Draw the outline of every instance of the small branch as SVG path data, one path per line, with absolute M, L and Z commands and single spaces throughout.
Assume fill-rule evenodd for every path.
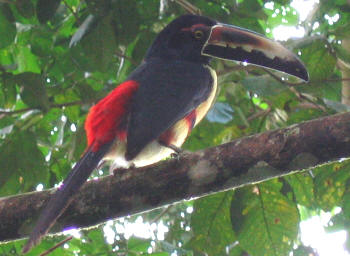
M 303 100 L 309 102 L 309 103 L 314 105 L 315 107 L 324 112 L 326 112 L 326 108 L 314 102 L 308 98 L 306 97 L 301 93 L 297 91 L 294 87 L 295 86 L 305 84 L 305 82 L 295 83 L 293 83 L 283 80 L 279 77 L 269 70 L 264 68 L 265 72 L 269 74 L 273 78 L 279 82 L 288 86 L 289 90 L 295 94 L 300 100 Z
M 174 205 L 170 205 L 166 207 L 160 214 L 150 221 L 150 223 L 155 223 L 159 221 L 164 215 L 168 213 L 173 206 Z
M 174 1 L 178 4 L 188 12 L 192 14 L 194 14 L 201 15 L 202 13 L 200 9 L 192 4 L 185 0 L 176 0 Z
M 273 78 L 279 82 L 285 85 L 290 86 L 296 86 L 300 85 L 305 84 L 305 82 L 293 83 L 286 80 L 282 80 L 279 76 L 276 75 L 271 71 L 265 68 L 261 68 Z
M 177 202 L 255 183 L 293 173 L 302 169 L 306 169 L 335 160 L 350 156 L 350 113 L 344 113 L 302 123 L 283 129 L 276 130 L 254 135 L 236 140 L 222 145 L 193 153 L 181 154 L 179 158 L 167 160 L 147 167 L 118 170 L 112 175 L 87 182 L 77 194 L 66 211 L 58 220 L 51 232 L 61 231 L 69 227 L 81 228 L 97 224 L 110 219 L 146 211 Z M 0 241 L 22 238 L 31 231 L 32 225 L 54 190 L 28 193 L 0 199 Z M 306 154 L 314 156 L 312 161 L 307 161 L 301 166 L 293 164 L 295 158 Z
M 21 109 L 12 111 L 0 111 L 0 114 L 3 115 L 13 115 L 18 114 L 29 111 L 36 109 L 34 108 L 25 108 Z
M 72 101 L 74 102 L 70 102 L 58 104 L 53 104 L 49 107 L 54 108 L 60 108 L 72 106 L 77 105 L 81 105 L 84 103 L 81 101 Z
M 40 256 L 45 256 L 47 255 L 56 249 L 60 246 L 69 241 L 73 238 L 73 236 L 69 236 L 69 237 L 60 242 L 53 247 L 44 252 L 45 253 L 40 254 Z
M 138 63 L 128 56 L 126 56 L 126 55 L 119 51 L 115 51 L 115 54 L 119 57 L 124 58 L 131 62 L 133 65 L 137 66 L 140 64 Z
M 269 107 L 268 109 L 261 111 L 258 112 L 253 114 L 247 118 L 247 121 L 251 121 L 258 118 L 263 117 L 267 115 L 271 112 L 271 108 Z
M 80 22 L 80 20 L 78 15 L 77 14 L 72 8 L 66 1 L 67 0 L 63 0 L 63 2 L 66 7 L 72 14 L 75 18 L 75 19 L 79 24 Z
M 27 107 L 29 108 L 18 109 L 20 110 L 8 111 L 0 111 L 0 115 L 4 116 L 9 115 L 21 114 L 22 113 L 33 110 L 39 110 L 41 109 L 33 108 Z M 80 105 L 84 102 L 80 101 L 75 101 L 71 102 L 56 104 L 52 104 L 51 103 L 50 108 L 60 108 L 67 107 L 75 105 Z

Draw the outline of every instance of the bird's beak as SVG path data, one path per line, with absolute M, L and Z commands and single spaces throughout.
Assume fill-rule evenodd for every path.
M 210 35 L 202 50 L 202 54 L 208 56 L 229 60 L 239 61 L 278 70 L 297 77 L 307 82 L 309 78 L 306 68 L 297 56 L 277 42 L 269 39 L 257 33 L 234 26 L 222 24 L 219 24 L 212 27 L 211 30 Z

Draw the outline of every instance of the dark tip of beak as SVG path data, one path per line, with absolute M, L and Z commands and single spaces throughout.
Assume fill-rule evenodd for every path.
M 296 55 L 284 47 L 280 44 L 252 31 L 232 26 L 220 24 L 213 27 L 209 38 L 202 51 L 202 54 L 227 60 L 233 60 L 260 66 L 280 71 L 299 78 L 305 81 L 309 80 L 308 73 L 304 65 Z

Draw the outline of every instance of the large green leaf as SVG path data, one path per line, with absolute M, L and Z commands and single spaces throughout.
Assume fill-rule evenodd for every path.
M 285 178 L 293 190 L 293 194 L 295 195 L 296 201 L 298 204 L 303 205 L 307 207 L 315 207 L 314 188 L 314 186 L 312 178 L 309 173 L 301 173 L 303 174 L 298 174 L 286 176 Z
M 17 98 L 17 91 L 15 82 L 12 76 L 7 74 L 8 75 L 4 75 L 3 78 L 2 90 L 4 97 L 4 103 L 3 107 L 6 108 L 11 108 L 15 105 Z
M 111 25 L 111 17 L 107 16 L 100 20 L 96 26 L 81 42 L 83 46 L 85 57 L 84 61 L 88 61 L 89 68 L 93 70 L 106 71 L 111 65 L 112 61 L 114 61 L 114 55 L 116 50 L 117 50 L 115 38 L 112 26 Z
M 296 205 L 288 199 L 280 192 L 282 184 L 276 179 L 264 183 L 247 187 L 236 192 L 231 207 L 232 222 L 234 229 L 237 234 L 240 246 L 251 255 L 272 256 L 288 255 L 293 246 L 294 241 L 297 240 L 299 216 Z
M 0 6 L 0 49 L 1 48 L 7 47 L 9 45 L 13 42 L 16 36 L 16 27 L 14 23 L 9 21 L 6 17 L 5 13 L 3 13 L 9 10 L 4 8 L 1 8 L 3 6 Z
M 27 72 L 40 73 L 41 71 L 41 67 L 40 69 L 38 58 L 31 51 L 30 47 L 27 45 L 18 45 L 15 50 L 16 62 L 18 66 L 18 72 L 21 73 Z
M 39 107 L 46 111 L 49 107 L 49 103 L 48 98 L 42 76 L 37 74 L 27 72 L 15 76 L 14 78 L 17 83 L 21 88 L 21 97 L 23 101 L 24 102 L 28 105 L 35 108 Z
M 335 206 L 341 205 L 345 191 L 346 187 L 343 185 L 349 180 L 350 176 L 350 161 L 348 160 L 343 162 L 320 166 L 313 171 L 316 175 L 314 182 L 315 186 L 315 192 L 318 202 L 320 208 L 326 211 L 330 211 Z
M 325 40 L 316 40 L 311 44 L 301 50 L 301 58 L 305 63 L 309 73 L 311 80 L 315 80 L 320 81 L 329 77 L 333 73 L 336 63 L 336 59 L 334 55 L 331 51 L 330 46 Z
M 18 131 L 12 134 L 0 147 L 0 166 L 2 166 L 0 174 L 0 196 L 8 195 L 12 193 L 25 192 L 32 189 L 40 180 L 45 180 L 47 177 L 46 166 L 43 154 L 40 151 L 37 146 L 36 136 L 31 132 L 24 132 Z
M 219 255 L 224 253 L 226 247 L 235 242 L 235 236 L 232 230 L 230 215 L 230 207 L 233 191 L 220 193 L 204 198 L 197 200 L 194 204 L 194 211 L 191 220 L 191 225 L 194 235 L 188 246 L 189 246 L 197 251 L 211 255 Z
M 248 90 L 260 96 L 264 97 L 275 96 L 283 92 L 284 91 L 288 90 L 288 88 L 282 84 L 278 82 L 270 76 L 268 75 L 264 75 L 262 76 L 254 76 L 245 78 L 242 82 L 243 86 Z

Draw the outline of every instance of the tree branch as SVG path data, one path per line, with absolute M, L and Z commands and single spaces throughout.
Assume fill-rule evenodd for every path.
M 242 138 L 226 144 L 193 153 L 183 154 L 177 159 L 171 159 L 154 165 L 136 169 L 122 170 L 117 170 L 114 175 L 91 181 L 84 185 L 64 214 L 59 218 L 55 227 L 51 232 L 60 231 L 69 227 L 87 227 L 114 218 L 145 211 L 184 200 L 246 185 L 285 175 L 302 169 L 314 167 L 315 165 L 350 156 L 350 113 L 345 113 L 303 123 L 286 128 Z M 34 221 L 53 190 L 29 193 L 0 199 L 0 241 L 12 240 L 23 237 L 30 232 Z M 296 159 L 304 156 L 303 166 L 296 165 Z
M 20 114 L 28 111 L 35 110 L 41 110 L 37 108 L 33 108 L 29 107 L 27 108 L 26 108 L 10 111 L 0 111 L 0 115 L 10 115 Z M 52 104 L 51 103 L 50 108 L 60 108 L 72 106 L 77 105 L 81 105 L 84 103 L 81 101 L 72 101 L 74 102 L 69 102 L 57 104 Z M 1 116 L 0 117 L 1 120 Z
M 192 4 L 185 0 L 176 0 L 174 1 L 178 4 L 184 9 L 188 12 L 192 14 L 201 15 L 202 13 L 200 9 Z

